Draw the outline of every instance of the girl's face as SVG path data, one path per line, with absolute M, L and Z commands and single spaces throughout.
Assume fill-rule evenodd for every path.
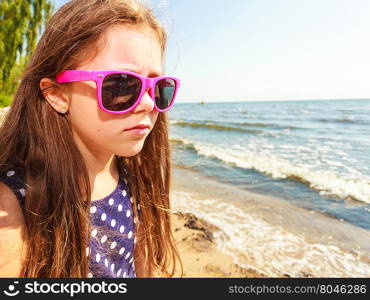
M 133 156 L 140 152 L 147 135 L 139 135 L 124 130 L 140 124 L 149 124 L 151 131 L 158 117 L 158 112 L 154 110 L 154 102 L 147 92 L 141 99 L 140 103 L 133 111 L 123 114 L 109 114 L 99 109 L 97 101 L 96 84 L 92 81 L 72 82 L 68 106 L 70 121 L 75 141 L 81 150 L 102 158 L 114 154 L 126 157 Z M 77 69 L 90 70 L 123 70 L 135 72 L 147 77 L 157 77 L 162 75 L 162 56 L 160 43 L 154 32 L 136 27 L 124 25 L 116 25 L 108 30 L 105 35 L 106 43 L 104 47 L 94 59 L 79 65 Z

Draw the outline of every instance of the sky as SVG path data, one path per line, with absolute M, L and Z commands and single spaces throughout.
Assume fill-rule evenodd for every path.
M 370 1 L 366 0 L 146 0 L 169 33 L 169 39 L 166 60 L 166 74 L 176 76 L 181 79 L 182 84 L 176 102 L 210 102 L 338 99 L 370 98 Z M 66 0 L 54 0 L 57 8 Z

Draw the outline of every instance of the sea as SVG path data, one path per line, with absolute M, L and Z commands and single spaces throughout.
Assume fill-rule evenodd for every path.
M 194 198 L 190 191 L 175 191 L 172 200 L 174 207 L 180 210 L 192 212 L 222 229 L 216 235 L 216 244 L 220 250 L 233 256 L 235 262 L 241 266 L 255 269 L 269 276 L 316 277 L 370 277 L 370 99 L 349 99 L 345 100 L 327 100 L 219 102 L 176 103 L 168 114 L 173 165 L 195 173 L 193 180 L 194 190 L 207 186 L 202 197 Z

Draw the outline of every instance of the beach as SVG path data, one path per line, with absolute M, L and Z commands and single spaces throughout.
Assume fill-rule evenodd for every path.
M 172 151 L 173 179 L 171 193 L 172 210 L 191 214 L 219 228 L 213 231 L 215 249 L 230 256 L 236 265 L 267 277 L 370 277 L 370 175 L 369 171 L 370 143 L 366 135 L 368 131 L 370 100 L 326 100 L 246 102 L 229 102 L 225 98 L 225 102 L 197 105 L 179 102 L 170 113 L 170 139 Z
M 263 278 L 268 276 L 255 270 L 248 268 L 244 268 L 235 263 L 233 257 L 217 249 L 214 236 L 216 232 L 220 232 L 220 228 L 191 213 L 178 211 L 175 208 L 171 216 L 172 224 L 172 229 L 175 241 L 183 266 L 183 278 Z M 180 167 L 175 167 L 172 187 L 176 190 L 173 192 L 180 192 L 189 191 L 189 186 L 182 181 L 184 172 L 186 172 L 188 178 L 193 176 L 192 171 L 188 171 Z M 180 277 L 180 271 L 178 267 L 175 277 Z M 194 189 L 194 197 L 198 197 L 195 192 L 199 192 L 199 189 Z M 288 275 L 280 277 L 289 277 Z M 185 181 L 189 184 L 189 180 Z M 195 202 L 197 199 L 193 199 Z
M 183 264 L 183 278 L 262 278 L 266 276 L 253 270 L 241 267 L 234 263 L 232 257 L 216 249 L 213 236 L 213 232 L 219 229 L 215 226 L 208 223 L 192 214 L 179 212 L 172 214 L 172 220 L 173 232 L 177 248 Z M 178 269 L 174 277 L 180 277 Z
M 184 266 L 184 277 L 249 278 L 285 278 L 290 277 L 301 278 L 336 277 L 366 277 L 370 275 L 370 261 L 369 257 L 370 235 L 368 231 L 320 213 L 295 206 L 281 199 L 258 194 L 226 184 L 186 167 L 173 164 L 170 199 L 172 211 L 173 232 L 177 247 Z

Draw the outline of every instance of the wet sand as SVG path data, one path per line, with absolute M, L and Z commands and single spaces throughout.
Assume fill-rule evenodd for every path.
M 223 278 L 262 278 L 266 276 L 253 270 L 243 268 L 233 263 L 232 257 L 217 250 L 214 243 L 213 237 L 213 233 L 219 229 L 215 226 L 208 223 L 192 214 L 178 212 L 172 214 L 172 221 L 173 231 L 177 247 L 183 264 L 184 270 L 183 277 L 202 278 L 208 278 L 212 277 Z M 180 277 L 178 271 L 175 277 Z

